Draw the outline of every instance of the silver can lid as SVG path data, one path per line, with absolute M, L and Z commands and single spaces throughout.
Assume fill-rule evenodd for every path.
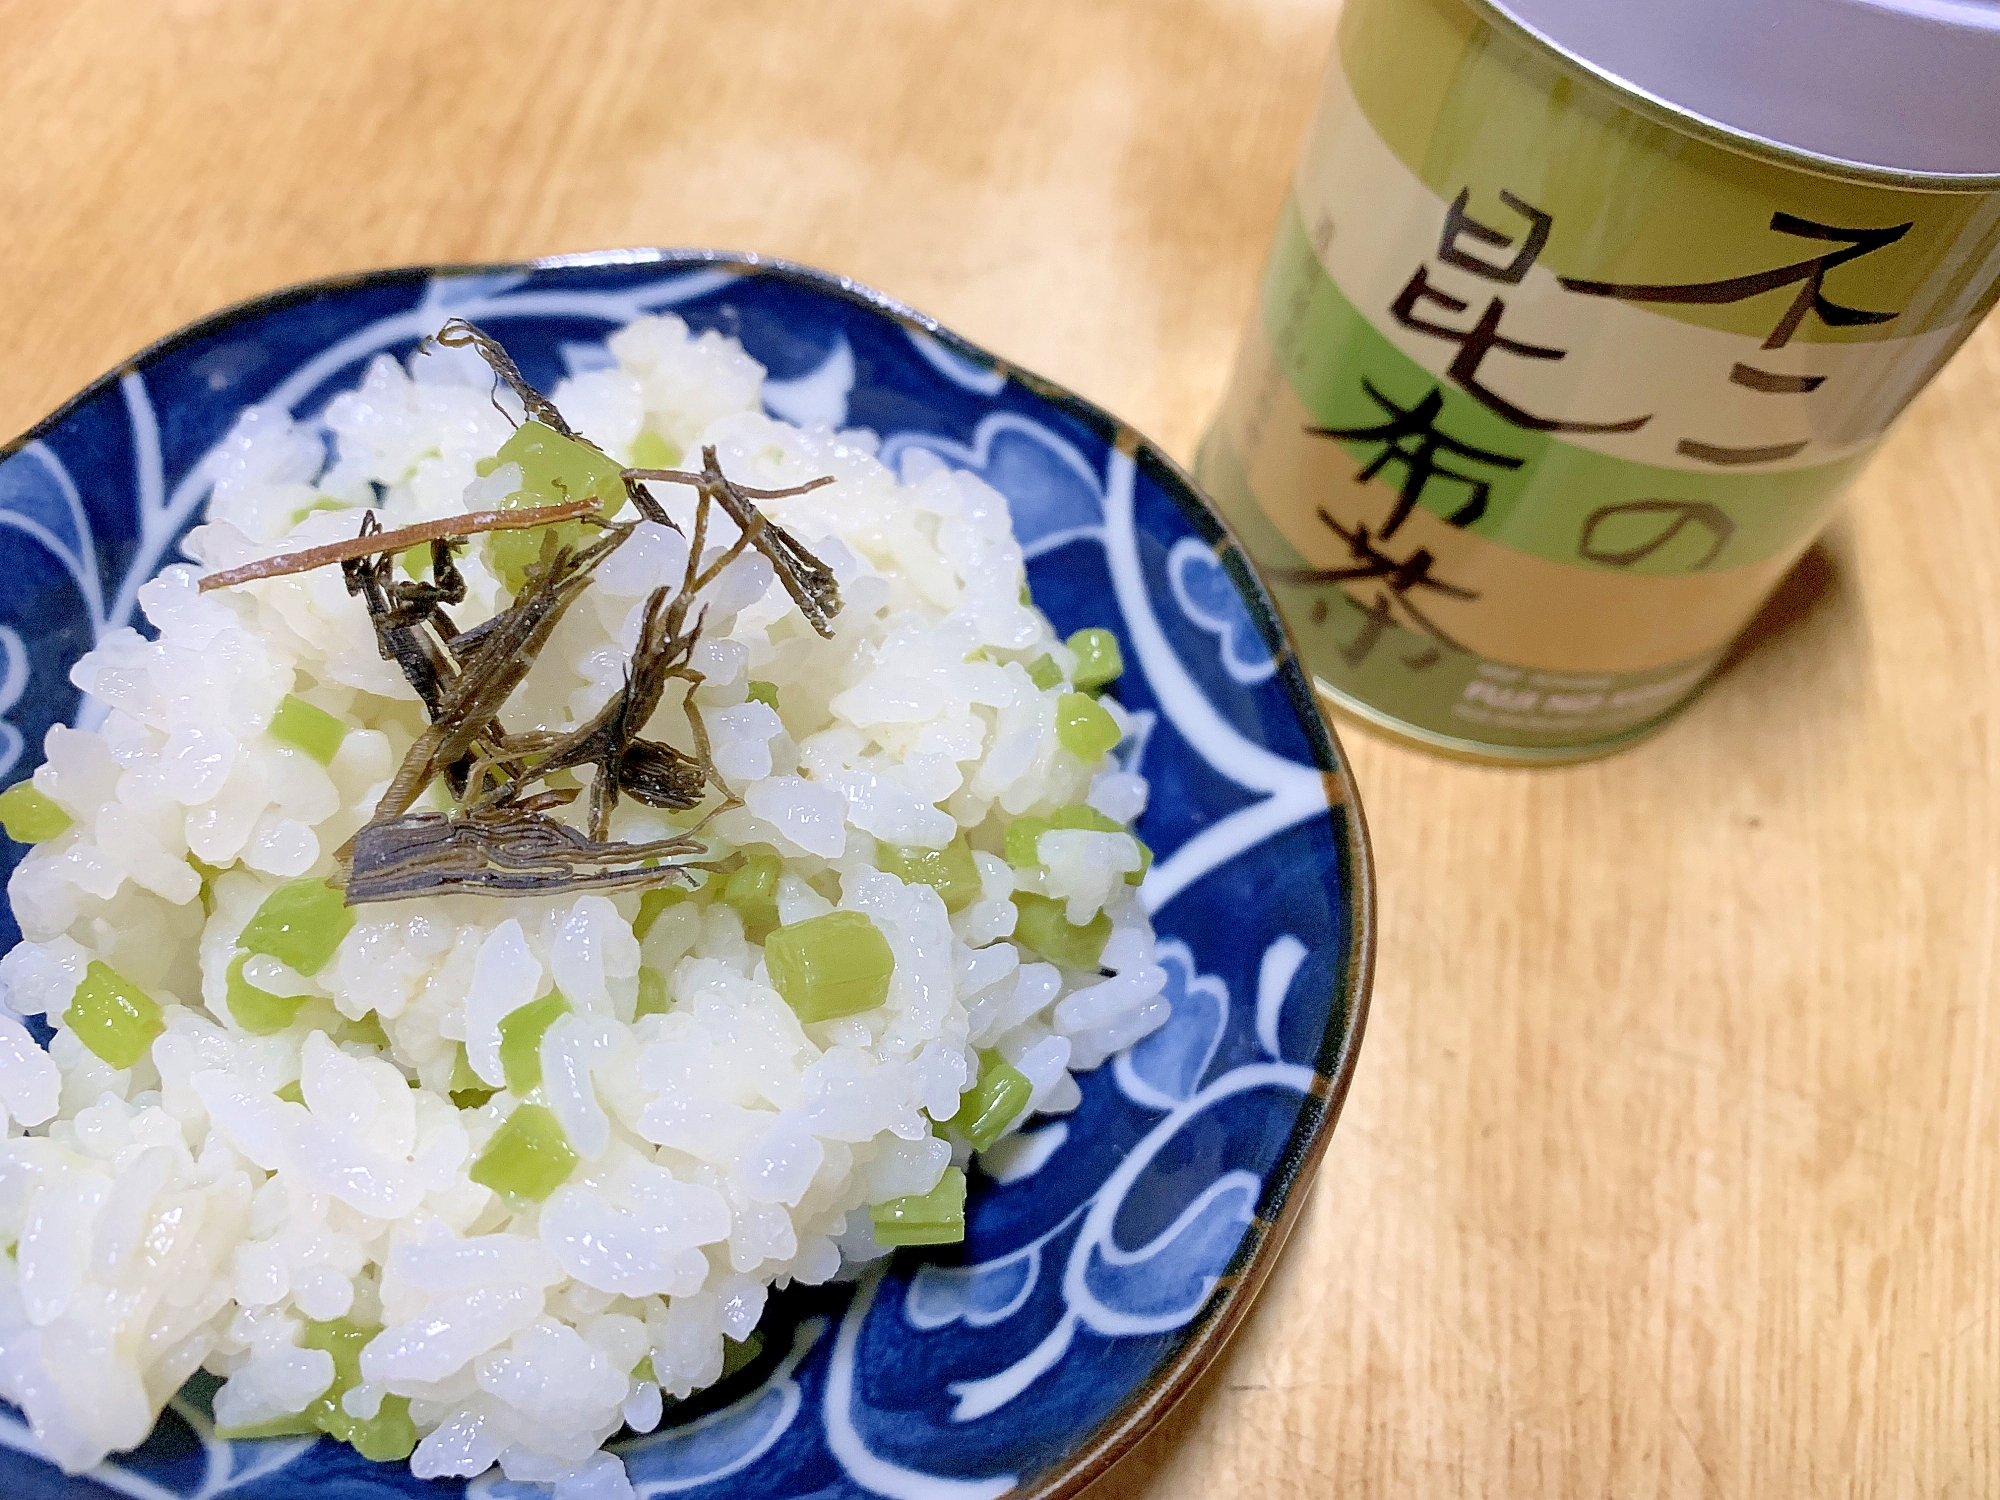
M 1479 0 L 1570 58 L 1681 113 L 1798 152 L 1881 171 L 1932 176 L 2000 175 L 2000 0 L 1642 0 Z

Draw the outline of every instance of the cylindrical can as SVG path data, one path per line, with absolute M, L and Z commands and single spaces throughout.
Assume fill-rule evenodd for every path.
M 1346 0 L 1333 60 L 1223 407 L 1203 442 L 1197 472 L 1264 572 L 1321 689 L 1335 706 L 1426 747 L 1486 759 L 1559 762 L 1603 753 L 1655 727 L 1699 690 L 1729 642 L 1812 538 L 1890 423 L 1964 339 L 2000 293 L 2000 8 L 1990 0 L 1656 0 L 1642 7 L 1559 0 Z

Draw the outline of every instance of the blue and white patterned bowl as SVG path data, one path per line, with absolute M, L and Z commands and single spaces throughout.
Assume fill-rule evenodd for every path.
M 877 1279 L 774 1299 L 761 1360 L 621 1449 L 639 1495 L 957 1499 L 1072 1495 L 1138 1439 L 1191 1383 L 1245 1311 L 1297 1212 L 1346 1090 L 1363 1024 L 1372 958 L 1372 892 L 1365 833 L 1349 773 L 1263 592 L 1222 524 L 1176 466 L 1098 407 L 1003 363 L 883 296 L 823 273 L 743 255 L 641 251 L 500 268 L 404 270 L 296 288 L 217 314 L 151 347 L 0 454 L 0 527 L 9 528 L 0 578 L 0 781 L 25 776 L 46 730 L 78 710 L 67 669 L 98 638 L 135 620 L 135 592 L 166 560 L 204 502 L 203 458 L 249 404 L 275 403 L 309 419 L 380 351 L 404 354 L 451 315 L 494 329 L 537 385 L 605 361 L 604 334 L 634 317 L 663 310 L 734 336 L 772 372 L 765 399 L 779 417 L 873 429 L 890 464 L 917 447 L 978 473 L 1008 497 L 1036 598 L 1064 633 L 1090 623 L 1115 628 L 1129 668 L 1117 692 L 1143 725 L 1122 752 L 1154 789 L 1140 830 L 1158 857 L 1143 890 L 1161 936 L 1174 1010 L 1168 1026 L 1084 1080 L 1080 1109 L 1035 1131 L 1037 1168 L 1006 1183 L 976 1180 L 964 1247 L 929 1259 L 906 1251 Z M 68 1479 L 42 1461 L 19 1415 L 0 1406 L 0 1493 L 18 1500 L 121 1496 L 158 1500 L 376 1500 L 417 1495 L 523 1500 L 541 1491 L 489 1476 L 465 1486 L 419 1482 L 330 1442 L 215 1440 L 201 1384 L 179 1396 L 144 1448 Z M 0 914 L 0 949 L 18 940 L 11 916 Z

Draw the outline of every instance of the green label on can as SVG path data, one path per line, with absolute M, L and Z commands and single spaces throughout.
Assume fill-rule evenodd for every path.
M 1613 742 L 1691 695 L 1728 641 L 1819 528 L 1888 425 L 1990 307 L 2000 272 L 2000 199 L 1991 194 L 1903 191 L 1796 170 L 1689 139 L 1626 110 L 1605 90 L 1482 23 L 1457 0 L 1353 0 L 1224 408 L 1202 452 L 1201 475 L 1263 565 L 1316 676 L 1339 695 L 1423 736 L 1512 751 L 1570 751 Z

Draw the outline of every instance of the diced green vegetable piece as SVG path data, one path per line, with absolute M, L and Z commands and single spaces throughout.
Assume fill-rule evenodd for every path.
M 276 1034 L 291 1025 L 299 1009 L 311 996 L 280 996 L 257 987 L 243 977 L 242 970 L 250 954 L 238 951 L 226 970 L 226 1005 L 231 1015 L 246 1032 L 260 1036 Z
M 275 1094 L 278 1099 L 304 1106 L 305 1101 L 303 1094 L 301 1081 L 296 1079 L 279 1088 Z
M 1067 921 L 1064 902 L 1021 891 L 1012 897 L 1018 913 L 1014 939 L 1060 967 L 1081 970 L 1096 970 L 1112 929 L 1109 917 L 1101 912 L 1081 928 Z
M 374 1419 L 364 1420 L 350 1415 L 336 1403 L 326 1418 L 323 1429 L 328 1435 L 351 1446 L 364 1458 L 377 1463 L 399 1462 L 410 1458 L 419 1437 L 409 1413 L 409 1398 L 385 1394 Z
M 977 898 L 981 890 L 981 880 L 967 839 L 961 834 L 944 849 L 938 850 L 878 843 L 879 867 L 907 883 L 923 883 L 938 891 L 948 912 L 957 912 Z
M 501 1064 L 507 1087 L 517 1095 L 525 1095 L 542 1082 L 543 1072 L 539 1049 L 544 1035 L 553 1023 L 572 1009 L 559 991 L 551 991 L 548 995 L 519 1008 L 502 1018 L 499 1024 Z
M 655 430 L 644 427 L 634 440 L 631 450 L 632 459 L 631 468 L 671 468 L 679 463 L 682 455 L 678 449 Z
M 638 914 L 633 921 L 633 933 L 638 939 L 643 940 L 665 910 L 688 899 L 691 893 L 687 888 L 677 885 L 650 888 L 641 894 Z
M 776 852 L 767 848 L 756 848 L 745 852 L 745 864 L 727 878 L 721 893 L 722 901 L 736 910 L 742 918 L 747 931 L 753 935 L 777 926 L 778 918 L 775 896 L 782 865 Z
M 449 1082 L 448 1093 L 454 1105 L 461 1110 L 478 1108 L 487 1103 L 496 1091 L 472 1068 L 464 1046 L 460 1044 L 457 1048 L 452 1076 Z
M 895 963 L 889 943 L 871 919 L 859 911 L 837 910 L 774 930 L 764 944 L 765 963 L 773 985 L 805 1024 L 858 1014 L 881 1005 L 887 998 Z
M 84 1045 L 110 1067 L 121 1070 L 132 1067 L 147 1051 L 154 1039 L 164 1031 L 163 1013 L 155 1000 L 99 959 L 90 962 L 63 1019 Z
M 1138 870 L 1125 873 L 1125 882 L 1130 885 L 1141 885 L 1153 863 L 1154 855 L 1149 845 L 1134 835 L 1134 841 L 1138 848 L 1140 859 L 1140 864 Z
M 1087 765 L 1093 765 L 1118 744 L 1123 736 L 1112 716 L 1089 695 L 1078 692 L 1063 694 L 1057 703 L 1057 730 L 1060 744 Z
M 762 703 L 776 711 L 778 710 L 778 690 L 775 684 L 764 680 L 753 680 L 748 683 L 746 694 L 748 700 Z
M 1004 857 L 1010 866 L 1021 869 L 1031 868 L 1039 864 L 1038 844 L 1040 836 L 1052 827 L 1048 819 L 1024 815 L 1008 825 L 1004 838 Z
M 56 837 L 72 825 L 73 819 L 60 806 L 34 786 L 31 780 L 22 780 L 0 793 L 0 823 L 11 841 L 26 844 L 39 843 Z
M 763 1350 L 763 1338 L 760 1330 L 754 1328 L 742 1342 L 725 1335 L 724 1357 L 721 1378 L 728 1378 L 753 1363 Z
M 346 503 L 336 498 L 322 494 L 314 496 L 310 503 L 293 511 L 290 522 L 295 526 L 314 513 L 343 511 L 350 508 Z
M 1061 669 L 1050 654 L 1043 654 L 1028 666 L 1027 670 L 1031 680 L 1037 689 L 1046 691 L 1056 687 L 1064 681 Z
M 1052 830 L 1083 830 L 1116 833 L 1128 832 L 1124 826 L 1084 804 L 1070 804 L 1059 808 L 1047 818 L 1028 816 L 1015 819 L 1007 828 L 1004 841 L 1004 858 L 1015 868 L 1031 868 L 1040 864 L 1039 841 L 1042 834 Z
M 267 897 L 245 927 L 238 941 L 249 952 L 273 956 L 301 975 L 314 975 L 331 957 L 354 923 L 353 913 L 345 905 L 343 891 L 329 881 L 303 877 L 280 886 Z
M 523 1103 L 514 1110 L 482 1149 L 468 1172 L 471 1180 L 499 1192 L 535 1201 L 544 1200 L 572 1174 L 578 1160 L 553 1112 L 540 1105 Z
M 1124 668 L 1120 646 L 1116 637 L 1111 631 L 1100 628 L 1087 628 L 1072 634 L 1066 643 L 1077 658 L 1077 666 L 1073 678 L 1074 685 L 1080 690 L 1088 691 L 1102 688 L 1121 676 Z
M 626 497 L 619 466 L 605 455 L 532 419 L 517 428 L 495 455 L 495 468 L 512 462 L 521 465 L 523 485 L 501 503 L 507 509 L 554 504 L 587 496 L 599 501 L 607 518 L 623 505 Z M 528 567 L 540 558 L 544 537 L 553 531 L 558 544 L 576 546 L 586 538 L 580 522 L 566 522 L 556 527 L 487 532 L 484 542 L 486 560 L 511 593 L 520 593 Z
M 1026 1107 L 1033 1092 L 1031 1081 L 994 1051 L 983 1051 L 979 1053 L 981 1069 L 977 1083 L 962 1097 L 958 1119 L 962 1133 L 975 1150 L 984 1150 L 995 1143 Z
M 272 738 L 301 750 L 323 765 L 329 765 L 337 753 L 347 733 L 347 727 L 339 718 L 294 695 L 285 694 L 272 718 L 267 731 Z
M 270 1419 L 266 1422 L 237 1427 L 217 1426 L 214 1430 L 214 1436 L 226 1441 L 250 1441 L 283 1437 L 317 1435 L 321 1430 L 313 1419 L 310 1405 L 306 1411 Z
M 960 1168 L 950 1167 L 930 1193 L 901 1197 L 874 1206 L 871 1211 L 874 1238 L 884 1248 L 957 1243 L 964 1239 L 965 1176 Z
M 639 970 L 635 1018 L 651 1014 L 668 1012 L 671 1004 L 667 977 L 659 969 L 649 966 L 642 966 Z
M 1051 829 L 1093 831 L 1111 833 L 1124 833 L 1128 831 L 1125 826 L 1086 804 L 1077 803 L 1061 806 L 1050 815 L 1049 824 Z
M 363 1347 L 380 1332 L 379 1328 L 361 1326 L 347 1319 L 308 1324 L 300 1340 L 303 1347 L 326 1351 L 334 1360 L 334 1380 L 328 1391 L 308 1406 L 304 1414 L 321 1431 L 350 1446 L 374 1463 L 407 1460 L 419 1437 L 409 1415 L 408 1398 L 385 1395 L 374 1419 L 362 1419 L 348 1414 L 341 1402 L 346 1393 L 361 1383 L 360 1360 Z

